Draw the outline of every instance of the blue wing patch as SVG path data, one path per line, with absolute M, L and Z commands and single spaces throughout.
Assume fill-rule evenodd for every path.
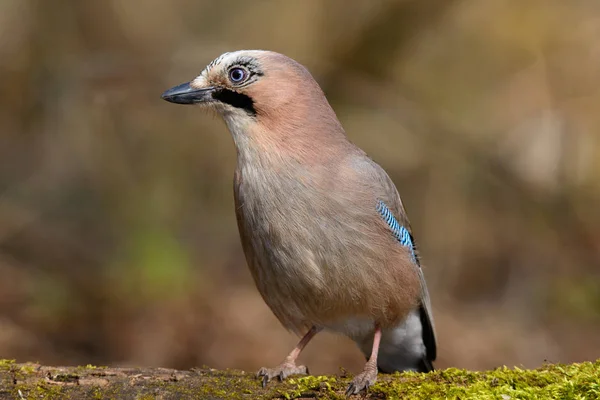
M 392 213 L 383 201 L 378 200 L 377 206 L 377 210 L 381 216 L 390 228 L 394 236 L 400 244 L 409 248 L 414 262 L 416 262 L 416 258 L 415 251 L 411 236 L 408 230 L 404 226 L 400 225 Z

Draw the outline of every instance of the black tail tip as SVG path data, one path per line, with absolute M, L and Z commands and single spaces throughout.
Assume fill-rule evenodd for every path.
M 435 368 L 434 368 L 431 360 L 424 358 L 423 358 L 419 364 L 419 366 L 418 371 L 421 372 L 427 373 L 435 370 Z

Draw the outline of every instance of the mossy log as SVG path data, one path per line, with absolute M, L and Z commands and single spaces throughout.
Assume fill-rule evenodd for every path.
M 317 376 L 293 377 L 284 382 L 271 382 L 263 389 L 254 374 L 233 370 L 195 369 L 184 371 L 160 368 L 114 368 L 89 366 L 79 367 L 52 367 L 29 363 L 21 364 L 8 360 L 0 361 L 0 399 L 216 399 L 345 399 L 344 392 L 351 376 Z M 379 376 L 378 381 L 367 394 L 355 398 L 378 399 L 496 399 L 500 400 L 521 399 L 600 399 L 600 359 L 594 363 L 590 362 L 569 365 L 549 364 L 534 370 L 499 368 L 489 371 L 476 372 L 457 369 L 441 370 L 426 374 L 406 373 Z

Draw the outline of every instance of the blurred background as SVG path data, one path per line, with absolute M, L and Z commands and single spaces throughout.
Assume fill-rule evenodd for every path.
M 388 171 L 403 197 L 421 252 L 432 298 L 439 343 L 437 367 L 492 368 L 500 365 L 534 367 L 544 363 L 600 359 L 600 1 L 527 0 L 267 1 L 0 0 L 0 357 L 51 364 L 239 368 L 252 371 L 279 363 L 298 340 L 280 326 L 255 289 L 243 257 L 234 216 L 232 190 L 235 149 L 223 122 L 193 107 L 174 106 L 159 99 L 163 90 L 197 76 L 207 63 L 225 51 L 254 48 L 280 51 L 305 64 L 322 86 L 351 138 Z M 363 357 L 350 340 L 327 333 L 319 335 L 300 358 L 315 373 L 336 373 L 341 366 L 355 373 L 362 367 Z

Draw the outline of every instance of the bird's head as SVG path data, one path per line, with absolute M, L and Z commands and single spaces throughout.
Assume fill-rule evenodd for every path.
M 258 50 L 243 50 L 223 54 L 208 64 L 204 70 L 193 80 L 174 87 L 163 93 L 162 98 L 172 103 L 205 105 L 214 109 L 223 116 L 234 136 L 251 131 L 269 132 L 269 136 L 276 133 L 288 136 L 313 123 L 336 130 L 341 130 L 339 123 L 319 86 L 305 67 L 288 57 L 275 52 Z

